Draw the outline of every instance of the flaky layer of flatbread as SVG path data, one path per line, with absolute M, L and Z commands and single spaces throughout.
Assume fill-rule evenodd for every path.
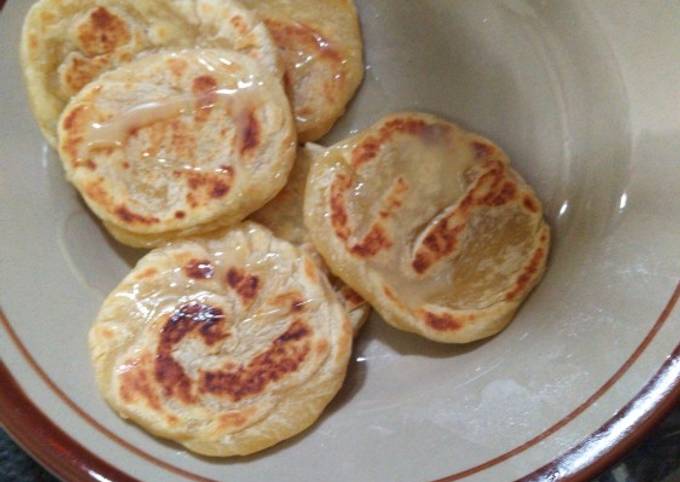
M 270 229 L 276 236 L 303 247 L 317 260 L 319 265 L 330 276 L 331 284 L 348 312 L 356 336 L 370 314 L 370 305 L 353 290 L 338 278 L 329 273 L 325 264 L 312 245 L 303 218 L 304 191 L 313 156 L 313 151 L 324 148 L 308 143 L 307 146 L 299 149 L 295 163 L 286 184 L 279 194 L 262 208 L 253 213 L 250 218 Z

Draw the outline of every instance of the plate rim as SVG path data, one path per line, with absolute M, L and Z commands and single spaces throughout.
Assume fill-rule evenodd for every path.
M 648 434 L 680 400 L 680 378 L 672 373 L 671 368 L 680 362 L 680 342 L 638 393 L 600 427 L 575 445 L 548 463 L 518 480 L 524 482 L 543 480 L 570 482 L 586 481 L 614 464 Z M 83 481 L 95 481 L 110 474 L 116 474 L 113 480 L 126 482 L 138 480 L 121 471 L 84 447 L 55 424 L 27 396 L 9 369 L 0 358 L 0 386 L 12 388 L 0 392 L 0 421 L 11 437 L 49 471 L 66 480 Z M 589 407 L 624 375 L 639 357 L 671 314 L 680 298 L 680 280 L 656 321 L 640 344 L 615 373 L 589 398 L 555 424 L 523 444 L 472 468 L 440 478 L 435 482 L 451 482 L 463 479 L 511 458 L 536 444 L 562 427 Z M 188 479 L 204 482 L 217 482 L 165 462 L 124 441 L 97 422 L 60 390 L 37 363 L 12 328 L 7 318 L 0 308 L 0 324 L 25 360 L 52 392 L 89 424 L 113 441 L 147 460 Z M 649 409 L 641 413 L 633 408 L 644 399 L 652 399 Z M 597 445 L 597 441 L 616 434 L 614 441 L 605 447 Z M 43 437 L 33 437 L 34 433 L 40 433 Z M 583 455 L 590 460 L 583 461 Z
M 614 464 L 644 438 L 680 401 L 680 378 L 672 373 L 672 367 L 680 363 L 680 342 L 661 366 L 645 384 L 639 392 L 600 427 L 575 445 L 551 461 L 518 480 L 524 482 L 547 480 L 578 482 L 589 480 Z M 9 368 L 0 357 L 0 385 L 5 389 L 0 392 L 0 424 L 12 439 L 48 471 L 65 480 L 79 482 L 106 480 L 125 482 L 137 482 L 136 478 L 109 463 L 86 448 L 64 431 L 29 398 Z M 0 323 L 24 359 L 53 393 L 81 417 L 91 417 L 73 402 L 47 376 L 13 332 L 0 307 Z M 651 340 L 665 320 L 669 317 L 680 296 L 680 280 L 660 316 L 638 348 L 602 387 L 606 393 L 610 380 L 612 385 L 623 375 L 644 350 L 646 341 Z M 437 482 L 451 482 L 463 479 L 510 458 L 542 440 L 543 432 L 527 442 L 475 467 L 438 479 Z M 163 462 L 162 467 L 192 480 L 211 482 L 215 481 L 183 470 Z M 566 420 L 582 406 L 589 407 L 597 399 L 592 396 L 547 431 Z M 600 438 L 619 433 L 614 442 L 604 447 L 595 444 Z M 645 399 L 653 400 L 648 409 L 640 414 L 635 405 Z M 123 446 L 140 455 L 141 450 L 125 442 Z M 0 0 L 0 12 L 6 4 L 6 0 Z M 535 443 L 526 445 L 537 438 Z

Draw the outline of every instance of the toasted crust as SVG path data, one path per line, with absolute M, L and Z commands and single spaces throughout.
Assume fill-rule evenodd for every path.
M 57 146 L 57 121 L 69 99 L 102 73 L 133 60 L 141 52 L 156 51 L 163 48 L 181 49 L 195 47 L 232 49 L 249 55 L 266 65 L 274 76 L 281 78 L 283 73 L 276 48 L 266 27 L 249 11 L 233 0 L 191 0 L 172 2 L 156 0 L 40 0 L 31 8 L 24 22 L 21 45 L 21 59 L 31 105 L 43 134 L 52 146 Z
M 309 144 L 305 147 L 298 149 L 297 157 L 287 183 L 275 198 L 251 215 L 251 219 L 269 228 L 276 236 L 303 247 L 329 277 L 334 290 L 347 310 L 350 318 L 356 336 L 370 314 L 370 305 L 353 290 L 338 278 L 329 273 L 325 264 L 312 245 L 303 220 L 304 191 L 313 156 L 312 151 L 324 148 Z
M 316 140 L 328 132 L 338 118 L 344 113 L 346 106 L 363 79 L 362 41 L 357 13 L 352 0 L 243 0 L 244 5 L 260 14 L 270 31 L 279 49 L 284 64 L 287 89 L 292 102 L 300 140 L 304 142 Z
M 211 238 L 193 239 L 150 252 L 107 298 L 90 332 L 90 348 L 99 388 L 109 404 L 124 418 L 129 418 L 153 434 L 176 441 L 195 452 L 212 456 L 246 455 L 268 447 L 298 433 L 314 422 L 343 382 L 351 348 L 351 326 L 344 311 L 320 270 L 309 273 L 305 264 L 311 262 L 304 251 L 272 236 L 270 232 L 254 223 L 248 223 Z
M 145 56 L 102 75 L 76 95 L 66 108 L 59 122 L 59 150 L 68 178 L 82 194 L 89 207 L 101 218 L 116 237 L 128 244 L 147 247 L 162 244 L 171 239 L 208 231 L 238 222 L 273 197 L 283 186 L 295 157 L 295 131 L 287 99 L 279 82 L 251 57 L 231 51 L 208 49 L 192 49 L 176 52 L 161 52 Z
M 305 220 L 313 242 L 333 272 L 372 304 L 388 323 L 437 341 L 463 343 L 493 335 L 506 326 L 523 300 L 540 279 L 545 268 L 550 239 L 549 229 L 543 218 L 542 208 L 532 189 L 511 168 L 506 155 L 490 141 L 430 115 L 405 112 L 387 117 L 365 131 L 317 155 L 310 172 L 305 192 Z

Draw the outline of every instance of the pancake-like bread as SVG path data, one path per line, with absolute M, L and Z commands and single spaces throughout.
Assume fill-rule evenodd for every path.
M 105 73 L 81 90 L 66 107 L 59 123 L 59 150 L 68 178 L 80 192 L 88 205 L 118 239 L 127 244 L 140 247 L 156 246 L 175 238 L 208 231 L 238 222 L 270 200 L 283 187 L 295 158 L 295 130 L 289 104 L 280 82 L 269 73 L 264 65 L 248 56 L 232 51 L 208 49 L 191 49 L 177 52 L 162 52 L 144 56 Z
M 325 264 L 312 245 L 304 223 L 303 205 L 304 201 L 304 190 L 311 164 L 313 150 L 324 149 L 320 146 L 308 144 L 298 150 L 298 154 L 287 183 L 275 198 L 251 215 L 250 219 L 262 224 L 271 230 L 276 236 L 303 247 L 317 261 L 319 265 L 328 275 L 332 285 L 349 314 L 355 336 L 370 314 L 370 305 L 353 290 L 338 278 L 329 273 Z
M 263 227 L 248 222 L 215 237 L 181 241 L 153 251 L 146 255 L 105 301 L 89 335 L 90 349 L 98 385 L 107 402 L 124 418 L 129 418 L 155 435 L 177 441 L 192 451 L 211 456 L 245 455 L 261 450 L 299 433 L 314 422 L 342 384 L 351 352 L 351 326 L 346 314 L 322 272 L 303 250 L 275 237 Z
M 299 138 L 302 142 L 316 140 L 328 132 L 338 118 L 344 113 L 346 105 L 360 84 L 363 77 L 362 42 L 357 13 L 352 0 L 243 0 L 243 4 L 259 13 L 268 27 L 281 52 L 286 74 L 287 89 L 291 98 L 296 119 Z
M 333 272 L 365 298 L 391 325 L 442 342 L 468 342 L 495 334 L 508 323 L 523 300 L 543 275 L 549 247 L 549 228 L 543 219 L 542 206 L 532 190 L 510 166 L 507 156 L 490 141 L 430 115 L 404 113 L 389 116 L 368 129 L 320 154 L 312 165 L 305 192 L 305 221 L 314 244 Z
M 140 52 L 166 48 L 213 47 L 237 50 L 250 55 L 267 65 L 277 75 L 282 75 L 277 50 L 266 27 L 254 14 L 233 0 L 187 0 L 177 3 L 161 0 L 39 0 L 30 10 L 25 19 L 21 44 L 21 58 L 31 104 L 41 130 L 51 145 L 57 147 L 56 128 L 57 120 L 69 99 L 103 72 L 130 61 Z

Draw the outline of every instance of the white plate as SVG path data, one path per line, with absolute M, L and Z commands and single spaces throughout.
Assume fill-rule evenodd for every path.
M 220 461 L 198 458 L 119 419 L 98 396 L 88 359 L 86 333 L 104 295 L 124 276 L 140 253 L 120 246 L 108 238 L 65 180 L 58 157 L 43 141 L 28 108 L 18 61 L 19 32 L 30 1 L 12 0 L 0 14 L 0 74 L 2 81 L 0 120 L 0 304 L 5 315 L 0 326 L 0 421 L 44 464 L 64 478 L 76 480 L 239 480 L 407 481 L 437 479 L 495 482 L 519 478 L 538 470 L 529 479 L 583 480 L 612 462 L 656 421 L 680 396 L 680 308 L 675 307 L 680 291 L 680 4 L 663 0 L 552 0 L 359 0 L 367 60 L 366 80 L 352 106 L 327 141 L 336 140 L 390 112 L 410 109 L 434 112 L 494 139 L 509 153 L 518 171 L 537 188 L 555 233 L 548 273 L 507 330 L 488 341 L 460 347 L 439 345 L 392 329 L 374 317 L 361 335 L 344 389 L 320 421 L 304 434 L 256 457 Z

